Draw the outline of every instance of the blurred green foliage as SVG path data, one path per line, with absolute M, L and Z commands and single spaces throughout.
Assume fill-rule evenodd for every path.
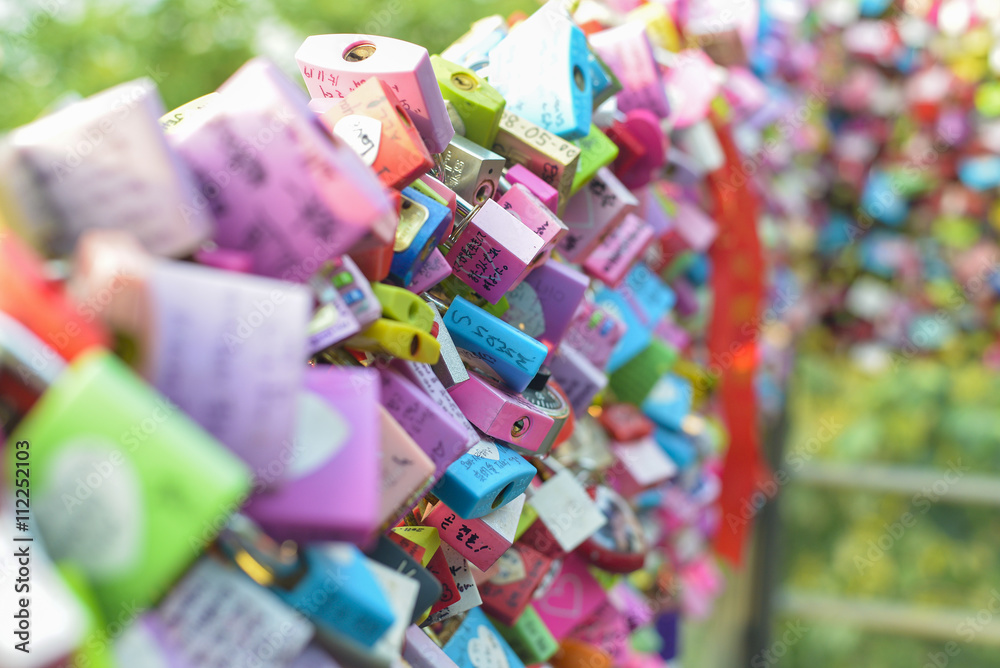
M 374 0 L 363 2 L 304 0 L 0 0 L 0 100 L 0 129 L 9 129 L 28 122 L 71 92 L 85 96 L 140 76 L 151 76 L 158 82 L 167 110 L 215 89 L 246 60 L 257 54 L 270 56 L 298 81 L 293 56 L 302 39 L 311 34 L 356 32 L 386 35 L 416 42 L 435 54 L 465 32 L 473 21 L 488 15 L 534 10 L 539 4 L 534 0 Z

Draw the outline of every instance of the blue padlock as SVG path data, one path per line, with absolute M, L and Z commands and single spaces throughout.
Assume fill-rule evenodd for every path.
M 591 123 L 593 98 L 588 44 L 582 30 L 553 3 L 549 3 L 511 30 L 508 36 L 489 52 L 489 81 L 507 100 L 507 110 L 565 139 L 575 139 L 588 135 Z
M 523 392 L 538 372 L 549 352 L 545 345 L 511 325 L 492 315 L 458 295 L 452 302 L 443 319 L 456 346 L 466 351 L 492 369 L 509 388 L 518 393 Z
M 697 455 L 695 448 L 686 434 L 661 428 L 656 430 L 654 434 L 654 439 L 659 446 L 678 467 L 682 471 L 686 470 L 695 462 Z
M 536 473 L 536 469 L 515 451 L 485 436 L 482 441 L 448 467 L 432 492 L 452 510 L 464 519 L 476 519 L 496 510 L 524 493 Z
M 1000 186 L 1000 156 L 981 156 L 965 159 L 960 162 L 958 168 L 958 175 L 963 184 L 974 190 L 983 191 Z
M 684 419 L 691 411 L 693 395 L 693 388 L 690 380 L 669 372 L 660 378 L 640 406 L 642 412 L 654 422 L 657 426 L 674 431 L 680 431 Z
M 614 290 L 605 288 L 599 291 L 595 297 L 595 302 L 619 317 L 626 326 L 625 334 L 615 347 L 608 364 L 609 373 L 614 372 L 645 349 L 651 341 L 653 329 L 674 305 L 676 298 L 673 290 L 647 268 L 640 263 L 632 269 L 621 286 Z
M 443 647 L 445 654 L 460 668 L 477 668 L 489 666 L 506 666 L 510 668 L 526 668 L 524 664 L 506 641 L 496 630 L 479 606 L 469 611 L 462 623 Z
M 432 252 L 441 241 L 451 219 L 451 209 L 410 187 L 406 187 L 402 192 L 402 199 L 399 223 L 393 248 L 394 252 L 390 267 L 390 276 L 404 285 L 409 285 L 412 281 L 413 277 L 424 265 Z

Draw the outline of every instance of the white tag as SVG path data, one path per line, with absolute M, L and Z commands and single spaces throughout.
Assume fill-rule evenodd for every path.
M 377 642 L 373 648 L 376 654 L 383 656 L 389 661 L 398 656 L 402 649 L 405 632 L 411 621 L 419 590 L 419 585 L 417 581 L 370 559 L 366 559 L 366 565 L 384 592 L 394 615 L 394 621 L 392 625 Z
M 491 528 L 507 542 L 512 544 L 525 501 L 525 494 L 522 494 L 515 499 L 494 511 L 486 515 L 482 518 L 485 524 Z
M 531 500 L 531 505 L 565 552 L 571 552 L 605 524 L 607 519 L 577 480 L 567 471 L 561 471 L 541 485 L 535 492 Z
M 432 615 L 428 618 L 428 623 L 435 623 L 471 609 L 482 604 L 482 599 L 467 560 L 447 544 L 442 543 L 440 548 L 453 575 L 460 597 L 458 601 Z
M 367 166 L 372 166 L 378 157 L 382 126 L 378 120 L 360 115 L 351 115 L 338 120 L 332 132 L 345 141 L 362 159 Z

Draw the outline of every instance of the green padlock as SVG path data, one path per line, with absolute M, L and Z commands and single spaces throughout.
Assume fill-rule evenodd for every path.
M 513 650 L 526 665 L 543 663 L 554 655 L 559 650 L 559 644 L 536 612 L 533 606 L 529 604 L 515 622 L 513 626 L 507 626 L 491 618 L 491 621 L 498 632 L 509 644 Z
M 430 58 L 443 98 L 452 104 L 465 126 L 465 137 L 483 147 L 492 148 L 506 103 L 502 95 L 488 83 L 468 68 L 464 68 L 437 55 Z
M 608 166 L 617 158 L 619 150 L 616 144 L 596 125 L 592 124 L 588 135 L 572 141 L 580 150 L 579 162 L 573 180 L 570 192 L 574 194 L 578 191 L 592 179 L 600 168 Z

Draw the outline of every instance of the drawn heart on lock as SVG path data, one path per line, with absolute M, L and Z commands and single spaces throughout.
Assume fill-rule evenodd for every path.
M 296 433 L 292 459 L 288 466 L 288 478 L 299 479 L 316 471 L 338 453 L 348 441 L 353 432 L 349 421 L 337 410 L 317 395 L 310 392 L 301 392 L 298 397 Z
M 467 648 L 469 661 L 474 668 L 511 668 L 506 655 L 496 636 L 488 631 L 485 626 L 479 626 L 477 636 L 469 640 Z
M 523 580 L 526 576 L 526 566 L 523 558 L 521 554 L 515 550 L 508 550 L 498 559 L 498 572 L 489 582 L 500 586 L 509 584 Z
M 579 577 L 573 574 L 567 574 L 555 583 L 547 596 L 537 605 L 543 610 L 552 615 L 568 619 L 576 619 L 582 615 L 583 603 L 583 586 Z

